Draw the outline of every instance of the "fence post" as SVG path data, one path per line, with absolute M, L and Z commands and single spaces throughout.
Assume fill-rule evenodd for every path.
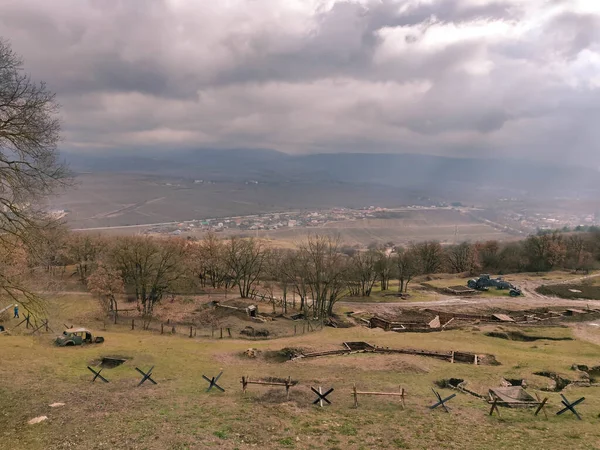
M 229 338 L 233 337 L 232 336 L 230 328 L 227 328 L 227 330 Z
M 131 329 L 134 330 L 135 328 L 135 322 L 133 318 L 132 320 Z
M 220 339 L 224 338 L 223 337 L 223 329 L 221 326 L 220 331 Z
M 176 333 L 176 329 L 174 325 L 172 328 L 172 329 L 171 333 L 174 334 Z
M 297 327 L 298 326 L 294 325 L 294 335 L 298 334 L 297 333 Z
M 286 398 L 289 402 L 289 391 L 291 384 L 291 378 L 289 375 L 288 378 L 287 377 L 285 386 L 286 390 Z
M 190 326 L 190 330 L 189 337 L 192 338 L 193 336 L 193 328 L 194 327 Z
M 164 324 L 161 323 L 161 336 L 164 332 Z

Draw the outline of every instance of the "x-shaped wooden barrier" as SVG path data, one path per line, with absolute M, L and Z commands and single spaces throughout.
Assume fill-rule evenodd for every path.
M 491 417 L 495 411 L 499 417 L 501 415 L 498 406 L 501 404 L 510 406 L 512 404 L 505 402 L 501 401 L 498 397 L 494 397 L 492 402 L 490 400 L 491 407 L 489 413 Z M 536 416 L 542 411 L 547 419 L 548 416 L 544 408 L 547 404 L 548 398 L 546 397 L 542 400 L 536 392 L 537 404 L 536 410 L 534 414 Z M 523 404 L 522 402 L 517 404 Z M 533 403 L 534 406 L 536 403 Z
M 46 327 L 46 331 L 51 330 L 49 331 L 53 331 L 49 328 L 49 324 L 48 319 L 45 319 L 41 322 L 43 323 L 33 330 L 31 334 L 34 334 L 39 331 L 42 327 Z
M 538 407 L 535 412 L 534 415 L 537 416 L 541 410 L 546 418 L 547 419 L 548 417 L 546 411 L 544 408 L 546 406 L 548 399 L 548 397 L 546 397 L 542 400 L 540 400 L 540 398 L 538 394 L 536 392 L 536 399 L 537 399 L 539 403 Z
M 148 371 L 147 373 L 136 367 L 137 368 L 134 369 L 144 376 L 138 385 L 138 387 L 142 385 L 146 380 L 148 380 L 155 385 L 159 384 L 151 378 L 153 368 L 155 367 L 153 365 Z
M 318 396 L 316 400 L 312 403 L 314 404 L 318 404 L 317 403 L 322 407 L 323 407 L 323 402 L 324 400 L 327 404 L 331 404 L 330 400 L 326 398 L 328 395 L 334 391 L 334 388 L 330 388 L 329 390 L 324 393 L 322 393 L 322 388 L 320 387 L 316 389 L 311 386 L 311 390 Z
M 26 314 L 23 320 L 16 325 L 15 328 L 19 327 L 21 324 L 26 323 L 26 328 L 29 328 L 30 322 L 30 314 Z
M 444 399 L 442 399 L 439 393 L 432 388 L 433 393 L 434 393 L 438 400 L 438 402 L 431 406 L 429 408 L 433 410 L 434 409 L 441 405 L 448 414 L 449 412 L 449 408 L 444 404 L 456 396 L 456 394 L 455 393 L 449 396 Z
M 99 373 L 102 372 L 103 369 L 98 370 L 100 371 L 95 371 L 94 369 L 89 366 L 86 367 L 94 374 L 94 376 L 91 382 L 95 382 L 96 378 L 99 378 L 106 383 L 109 383 L 109 380 L 108 380 Z
M 562 393 L 561 396 L 562 398 L 561 402 L 566 407 L 556 413 L 556 415 L 560 415 L 567 411 L 571 411 L 579 420 L 582 420 L 575 408 L 575 406 L 581 403 L 585 400 L 585 397 L 581 397 L 581 398 L 573 402 L 570 402 Z
M 201 376 L 209 383 L 209 387 L 205 391 L 208 392 L 214 387 L 221 391 L 221 392 L 225 392 L 225 390 L 217 384 L 218 380 L 222 376 L 223 372 L 222 370 L 216 377 L 209 378 L 204 375 Z
M 490 410 L 489 415 L 492 416 L 494 411 L 496 411 L 498 416 L 500 416 L 500 411 L 498 408 L 497 401 L 498 403 L 498 399 L 499 398 L 495 397 L 491 405 L 491 409 Z

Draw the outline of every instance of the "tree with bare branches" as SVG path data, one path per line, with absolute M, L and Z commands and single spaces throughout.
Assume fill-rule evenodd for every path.
M 420 265 L 420 272 L 424 274 L 431 274 L 438 273 L 442 267 L 443 259 L 443 249 L 440 243 L 436 241 L 424 241 L 412 245 L 412 248 L 418 258 Z
M 118 297 L 124 293 L 124 283 L 121 273 L 115 268 L 105 264 L 100 263 L 94 271 L 87 278 L 87 286 L 90 292 L 94 294 L 98 299 L 102 308 L 106 313 L 113 312 L 114 316 L 114 323 L 117 323 L 118 313 Z
M 358 252 L 348 261 L 349 267 L 347 273 L 351 291 L 356 291 L 352 294 L 357 294 L 363 297 L 369 297 L 379 274 L 377 270 L 377 265 L 380 256 L 376 250 L 369 250 L 365 252 Z
M 106 245 L 105 240 L 98 236 L 92 236 L 88 234 L 73 233 L 67 241 L 65 250 L 68 258 L 76 266 L 77 274 L 81 283 L 85 285 L 88 278 L 94 269 L 101 254 Z
M 476 255 L 475 246 L 467 242 L 463 242 L 457 245 L 453 245 L 445 249 L 445 258 L 449 271 L 453 273 L 460 273 L 467 272 L 472 273 L 476 267 Z
M 261 242 L 253 238 L 246 238 L 232 237 L 227 243 L 225 247 L 225 260 L 234 285 L 238 286 L 241 298 L 248 298 L 254 293 L 262 275 L 266 274 L 267 266 L 267 260 L 270 254 L 269 249 Z
M 152 317 L 154 305 L 161 300 L 163 296 L 185 273 L 184 263 L 186 259 L 186 244 L 184 240 L 178 239 L 169 239 L 161 240 L 146 236 L 122 237 L 116 240 L 111 256 L 113 266 L 121 272 L 127 286 L 135 292 L 136 298 L 141 307 L 144 317 Z
M 375 268 L 377 272 L 379 280 L 381 284 L 381 290 L 385 291 L 389 289 L 389 283 L 391 278 L 394 271 L 394 265 L 393 256 L 391 248 L 383 248 L 378 250 L 378 256 Z
M 203 287 L 209 286 L 213 288 L 220 288 L 227 285 L 229 280 L 229 272 L 226 261 L 225 244 L 215 233 L 209 232 L 204 237 L 196 246 L 192 247 L 190 255 L 192 260 L 191 269 L 200 282 Z
M 396 253 L 395 261 L 397 266 L 399 283 L 398 293 L 407 292 L 410 281 L 416 276 L 420 274 L 420 270 L 421 264 L 419 260 L 419 255 L 414 247 L 404 248 L 399 247 L 396 249 Z
M 8 252 L 18 249 L 23 243 L 27 244 L 30 254 L 36 257 L 36 248 L 34 244 L 39 237 L 39 232 L 53 225 L 53 221 L 44 210 L 42 203 L 49 195 L 70 184 L 71 180 L 65 165 L 59 161 L 57 147 L 60 137 L 60 123 L 57 115 L 58 109 L 54 94 L 48 90 L 44 83 L 35 83 L 23 70 L 23 61 L 11 48 L 8 42 L 0 38 L 0 237 L 1 249 Z M 22 295 L 17 299 L 25 309 L 39 308 L 41 304 L 39 298 L 28 291 L 27 295 Z M 8 281 L 8 274 L 0 274 L 0 290 L 14 289 L 15 283 Z
M 325 319 L 333 314 L 333 306 L 347 293 L 346 273 L 347 269 L 346 260 L 347 256 L 340 252 L 339 238 L 317 235 L 308 237 L 306 241 L 300 244 L 298 248 L 302 272 L 298 272 L 298 276 L 304 278 L 312 297 L 312 306 L 315 318 Z

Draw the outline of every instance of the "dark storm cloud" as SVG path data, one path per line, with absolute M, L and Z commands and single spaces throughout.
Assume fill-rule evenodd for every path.
M 179 0 L 8 0 L 0 4 L 0 35 L 9 39 L 34 77 L 45 80 L 58 95 L 63 107 L 66 148 L 87 150 L 101 148 L 172 149 L 198 147 L 261 147 L 293 152 L 328 151 L 415 151 L 424 153 L 522 155 L 538 158 L 560 158 L 567 150 L 576 161 L 600 163 L 600 154 L 594 150 L 598 132 L 594 120 L 600 85 L 600 7 L 583 0 L 234 0 L 227 2 Z

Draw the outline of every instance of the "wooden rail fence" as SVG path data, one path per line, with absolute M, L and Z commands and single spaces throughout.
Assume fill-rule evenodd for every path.
M 399 392 L 388 392 L 366 391 L 358 391 L 355 383 L 353 385 L 352 395 L 354 399 L 354 407 L 357 408 L 359 404 L 358 401 L 358 395 L 364 395 L 385 396 L 400 397 L 401 405 L 402 409 L 406 408 L 405 407 L 405 398 L 406 394 L 405 389 L 401 387 Z
M 296 382 L 292 382 L 291 377 L 289 377 L 282 381 L 271 379 L 265 379 L 251 380 L 250 377 L 242 376 L 241 380 L 242 388 L 244 395 L 247 391 L 248 385 L 252 384 L 257 385 L 276 386 L 280 386 L 285 387 L 286 391 L 286 399 L 289 400 L 290 390 L 291 387 L 297 384 Z

